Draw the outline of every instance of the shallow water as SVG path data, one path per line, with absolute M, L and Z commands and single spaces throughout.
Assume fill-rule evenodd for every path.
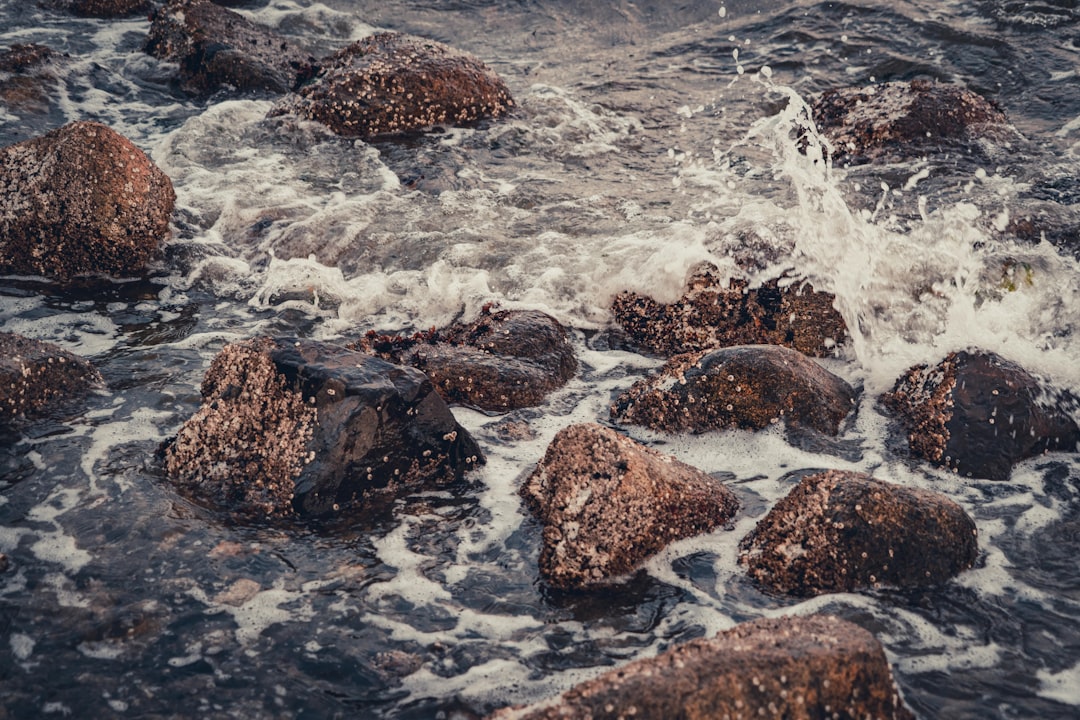
M 0 328 L 56 342 L 93 360 L 108 383 L 81 414 L 51 420 L 0 444 L 0 548 L 12 565 L 0 578 L 0 693 L 9 716 L 471 718 L 510 703 L 546 698 L 605 669 L 756 617 L 827 610 L 858 623 L 882 640 L 907 703 L 923 718 L 1072 718 L 1080 711 L 1080 463 L 1074 455 L 1048 455 L 1019 465 L 1008 482 L 969 482 L 906 460 L 874 400 L 906 367 L 973 345 L 1000 352 L 1062 388 L 1080 391 L 1080 271 L 1075 260 L 1080 136 L 1080 13 L 1072 3 L 940 2 L 365 2 L 249 2 L 242 11 L 323 53 L 382 27 L 428 35 L 476 53 L 507 79 L 520 107 L 507 121 L 370 143 L 336 138 L 314 124 L 265 119 L 269 96 L 187 98 L 170 81 L 172 67 L 139 52 L 148 22 L 76 20 L 28 3 L 0 2 L 0 46 L 33 40 L 66 53 L 47 109 L 33 113 L 0 106 L 0 144 L 22 140 L 75 119 L 99 119 L 136 141 L 171 176 L 178 196 L 174 238 L 150 278 L 61 289 L 33 277 L 0 279 Z M 510 413 L 536 433 L 531 440 L 505 440 L 504 417 L 454 409 L 488 454 L 488 464 L 460 487 L 403 498 L 388 516 L 324 526 L 243 526 L 176 497 L 155 467 L 153 451 L 196 410 L 202 373 L 222 344 L 262 333 L 350 339 L 368 330 L 413 330 L 471 317 L 487 302 L 548 311 L 574 329 L 581 374 L 539 408 Z M 825 365 L 864 390 L 846 433 L 831 447 L 794 447 L 779 431 L 666 437 L 627 427 L 626 432 L 724 479 L 743 502 L 734 527 L 673 545 L 617 590 L 578 595 L 553 592 L 538 580 L 539 528 L 525 514 L 515 490 L 558 430 L 573 422 L 605 420 L 611 397 L 660 363 L 624 350 L 610 330 L 610 297 L 628 288 L 671 301 L 702 260 L 728 271 L 750 265 L 763 278 L 788 270 L 836 294 L 855 341 Z M 737 542 L 807 468 L 864 469 L 879 478 L 947 493 L 977 519 L 982 553 L 977 567 L 941 589 L 832 595 L 801 602 L 763 594 L 735 566 Z M 806 98 L 829 87 L 917 77 L 962 83 L 992 99 L 1009 115 L 1023 139 L 968 155 L 933 155 L 900 165 L 825 169 L 798 152 L 799 110 Z M 1010 217 L 1051 217 L 1046 241 L 1020 243 L 1001 232 Z

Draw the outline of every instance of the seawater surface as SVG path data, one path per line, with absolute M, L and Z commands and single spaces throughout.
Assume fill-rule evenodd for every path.
M 46 106 L 28 111 L 0 105 L 0 144 L 20 141 L 77 119 L 99 119 L 133 140 L 172 178 L 178 197 L 173 238 L 151 276 L 122 282 L 88 281 L 64 289 L 37 278 L 0 278 L 0 329 L 52 341 L 93 360 L 108 384 L 78 416 L 54 418 L 0 444 L 0 548 L 12 565 L 0 578 L 0 717 L 473 718 L 508 704 L 544 699 L 612 667 L 759 617 L 827 611 L 861 624 L 882 640 L 906 702 L 923 718 L 1073 718 L 1080 712 L 1080 465 L 1075 454 L 1048 455 L 1020 464 L 1008 482 L 968 481 L 908 460 L 875 400 L 905 368 L 972 345 L 998 352 L 1062 389 L 1080 392 L 1080 268 L 1076 262 L 1080 159 L 1080 11 L 1073 2 L 933 1 L 859 2 L 440 2 L 254 1 L 237 10 L 322 54 L 383 28 L 430 36 L 479 55 L 507 80 L 519 108 L 504 121 L 370 142 L 335 137 L 316 124 L 265 116 L 274 98 L 228 94 L 190 99 L 176 88 L 174 66 L 141 53 L 148 20 L 82 20 L 34 4 L 0 0 L 0 46 L 37 41 L 65 53 Z M 462 486 L 403 497 L 386 517 L 325 525 L 244 525 L 180 499 L 162 478 L 153 453 L 198 408 L 201 376 L 223 344 L 262 333 L 349 340 L 369 330 L 410 331 L 472 318 L 489 302 L 547 311 L 573 329 L 581 373 L 540 407 L 498 416 L 454 408 L 489 458 Z M 835 444 L 794 446 L 780 431 L 665 436 L 625 427 L 627 433 L 724 479 L 743 503 L 733 527 L 674 544 L 616 589 L 577 595 L 551 591 L 538 578 L 539 527 L 524 512 L 516 490 L 558 430 L 574 422 L 605 421 L 612 397 L 661 363 L 626 350 L 611 327 L 610 300 L 623 289 L 672 301 L 699 262 L 764 280 L 786 271 L 836 295 L 854 340 L 824 365 L 861 389 L 858 411 Z M 829 595 L 804 601 L 763 594 L 736 567 L 737 543 L 807 469 L 862 469 L 881 479 L 946 493 L 977 519 L 981 553 L 977 567 L 937 589 Z M 1007 113 L 1023 139 L 970 154 L 931 153 L 900 164 L 846 168 L 813 161 L 821 142 L 804 121 L 807 99 L 826 88 L 914 78 L 961 83 L 991 99 Z M 1011 239 L 1008 221 L 1028 216 L 1049 229 L 1041 239 Z

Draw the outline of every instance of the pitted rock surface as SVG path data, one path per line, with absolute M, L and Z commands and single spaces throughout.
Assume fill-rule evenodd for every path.
M 490 720 L 593 720 L 627 718 L 638 720 L 715 720 L 719 718 L 787 718 L 805 720 L 821 718 L 911 720 L 915 717 L 899 697 L 884 650 L 876 638 L 858 625 L 827 615 L 751 620 L 708 639 L 696 639 L 653 657 L 629 663 L 572 688 L 553 703 L 542 703 L 534 708 L 505 709 L 492 715 Z
M 746 566 L 751 577 L 762 586 L 777 592 L 801 596 L 885 586 L 909 588 L 940 584 L 973 566 L 978 554 L 976 524 L 955 502 L 940 494 L 879 481 L 862 473 L 831 470 L 807 476 L 759 522 L 755 529 L 740 543 L 740 563 Z
M 608 582 L 628 572 L 673 541 L 711 531 L 731 519 L 739 505 L 733 494 L 719 481 L 690 466 L 644 446 L 608 428 L 589 423 L 571 426 L 558 432 L 541 461 L 520 490 L 530 510 L 544 524 L 540 566 L 542 574 L 551 586 L 563 589 L 579 589 Z
M 318 75 L 271 108 L 270 116 L 293 115 L 322 122 L 339 135 L 367 138 L 425 128 L 436 124 L 467 125 L 480 119 L 505 115 L 515 104 L 505 84 L 490 68 L 473 56 L 433 40 L 396 33 L 379 33 L 359 41 L 320 61 Z
M 176 196 L 169 179 L 138 147 L 106 126 L 89 121 L 71 123 L 37 138 L 0 148 L 0 272 L 41 275 L 62 280 L 85 274 L 130 275 L 142 272 L 167 235 Z
M 11 333 L 0 333 L 0 426 L 16 425 L 25 420 L 31 420 L 45 414 L 54 406 L 83 395 L 92 388 L 103 383 L 102 377 L 90 362 L 64 350 L 55 344 L 35 340 Z
M 663 432 L 703 432 L 711 430 L 736 428 L 759 430 L 780 422 L 834 436 L 838 434 L 841 423 L 854 408 L 855 392 L 848 384 L 796 350 L 773 345 L 749 345 L 677 356 L 668 362 L 658 374 L 639 381 L 617 398 L 611 409 L 611 417 L 618 422 L 644 425 Z

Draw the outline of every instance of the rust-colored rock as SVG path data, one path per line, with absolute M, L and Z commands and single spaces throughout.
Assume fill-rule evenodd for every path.
M 739 505 L 733 494 L 716 479 L 669 456 L 665 456 L 610 429 L 594 424 L 581 424 L 565 428 L 556 435 L 540 463 L 520 490 L 531 512 L 543 522 L 543 545 L 539 561 L 541 572 L 551 586 L 563 589 L 578 589 L 607 582 L 630 571 L 671 542 L 710 531 L 730 520 Z
M 740 563 L 747 566 L 750 576 L 761 585 L 776 592 L 806 596 L 884 586 L 907 588 L 941 584 L 974 564 L 978 554 L 976 525 L 963 509 L 942 494 L 883 482 L 861 473 L 832 470 L 807 476 L 757 524 L 756 528 L 740 543 Z
M 773 345 L 750 345 L 677 356 L 668 362 L 657 375 L 643 379 L 619 396 L 611 408 L 611 418 L 619 422 L 644 425 L 663 432 L 703 432 L 711 430 L 737 428 L 759 430 L 782 421 L 789 426 L 809 428 L 828 435 L 837 435 L 841 423 L 854 407 L 855 391 L 848 384 L 796 350 Z
M 900 698 L 881 644 L 863 628 L 831 615 L 751 620 L 709 639 L 693 640 L 657 656 L 633 662 L 573 687 L 556 701 L 531 708 L 506 709 L 493 714 L 490 720 L 670 720 L 715 720 L 725 718 L 783 718 L 793 720 L 843 719 L 914 720 L 914 716 Z
M 22 114 L 41 114 L 47 111 L 55 93 L 57 79 L 51 68 L 55 60 L 64 56 L 46 46 L 38 44 L 12 44 L 9 49 L 0 53 L 0 102 L 17 113 Z
M 290 114 L 319 121 L 339 135 L 367 138 L 419 129 L 438 124 L 466 125 L 486 117 L 500 117 L 515 105 L 509 91 L 501 79 L 476 57 L 433 40 L 396 33 L 380 33 L 361 40 L 320 61 L 320 70 L 312 80 L 278 102 L 270 112 L 271 116 Z
M 83 395 L 95 386 L 103 383 L 101 376 L 91 363 L 51 343 L 35 340 L 11 333 L 0 333 L 0 426 L 13 425 L 42 416 L 52 408 Z
M 80 121 L 27 141 L 0 148 L 0 272 L 42 275 L 59 279 L 88 274 L 129 275 L 142 272 L 167 235 L 176 196 L 169 178 L 135 145 L 107 127 L 96 122 Z
M 1007 480 L 1015 463 L 1048 451 L 1075 451 L 1080 440 L 1080 431 L 1068 411 L 1078 403 L 1070 396 L 1058 394 L 1060 406 L 1054 406 L 1049 399 L 1054 397 L 1027 371 L 993 353 L 964 351 L 951 353 L 934 368 L 922 365 L 911 368 L 882 399 L 884 405 L 898 414 L 907 434 L 909 446 L 916 455 L 968 477 Z

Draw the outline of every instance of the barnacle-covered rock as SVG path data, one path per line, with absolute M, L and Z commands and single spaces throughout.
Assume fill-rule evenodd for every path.
M 979 3 L 980 12 L 1002 25 L 1029 30 L 1038 31 L 1075 23 L 1080 20 L 1080 8 L 1075 0 L 985 0 Z
M 80 17 L 107 18 L 119 18 L 147 12 L 152 8 L 149 0 L 45 0 L 44 5 L 57 7 Z
M 57 405 L 65 404 L 103 382 L 100 375 L 90 362 L 51 343 L 35 340 L 11 333 L 0 333 L 0 426 L 12 426 L 41 416 Z
M 57 79 L 53 71 L 54 62 L 61 54 L 44 45 L 32 44 L 14 44 L 0 54 L 0 102 L 18 114 L 41 114 L 47 111 L 55 93 Z

